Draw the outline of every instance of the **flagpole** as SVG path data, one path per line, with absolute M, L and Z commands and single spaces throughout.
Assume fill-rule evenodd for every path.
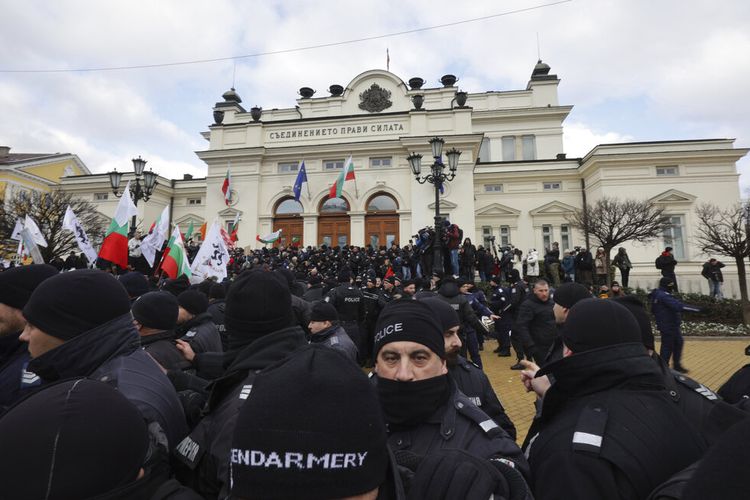
M 358 188 L 357 182 L 356 173 L 354 174 L 355 192 L 356 198 L 359 199 Z M 351 151 L 350 153 L 351 162 L 352 166 L 352 171 L 354 168 L 353 161 L 353 157 Z

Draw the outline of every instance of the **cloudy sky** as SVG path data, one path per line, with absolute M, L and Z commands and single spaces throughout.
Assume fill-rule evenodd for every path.
M 294 106 L 298 87 L 309 86 L 323 92 L 331 83 L 345 84 L 362 71 L 386 66 L 386 48 L 390 49 L 391 70 L 405 80 L 419 75 L 435 86 L 443 73 L 457 74 L 461 89 L 471 92 L 524 89 L 540 50 L 542 58 L 562 80 L 559 88 L 560 102 L 575 106 L 565 125 L 565 146 L 568 156 L 582 156 L 599 143 L 677 139 L 736 138 L 736 147 L 750 147 L 750 102 L 746 91 L 750 75 L 750 2 L 739 0 L 712 2 L 693 0 L 516 0 L 459 2 L 444 0 L 381 0 L 377 2 L 341 1 L 199 0 L 18 1 L 0 0 L 0 141 L 16 152 L 75 152 L 95 172 L 132 169 L 130 158 L 141 154 L 157 172 L 168 177 L 205 174 L 205 168 L 193 152 L 207 148 L 200 134 L 212 121 L 212 106 L 233 83 L 248 108 L 256 104 L 266 108 Z M 254 57 L 232 58 L 411 31 L 478 18 L 486 19 L 354 43 Z M 128 70 L 39 72 L 38 71 L 151 65 L 221 58 L 225 61 Z M 739 162 L 743 194 L 750 194 L 750 159 Z

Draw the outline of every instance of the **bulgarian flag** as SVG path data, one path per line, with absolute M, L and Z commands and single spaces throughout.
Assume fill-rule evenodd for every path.
M 190 223 L 185 235 L 185 238 L 184 236 L 185 241 L 189 240 L 192 236 L 194 231 L 194 226 L 193 221 L 190 221 Z
M 231 162 L 227 170 L 226 176 L 223 183 L 221 190 L 224 196 L 225 203 L 228 207 L 232 201 L 232 193 L 231 195 L 232 190 L 231 171 Z
M 163 262 L 161 268 L 172 280 L 182 275 L 191 276 L 190 266 L 184 246 L 181 234 L 177 225 L 176 225 L 170 238 Z
M 128 241 L 129 223 L 132 217 L 137 214 L 137 209 L 132 200 L 130 195 L 129 180 L 122 195 L 119 202 L 113 218 L 106 232 L 105 237 L 99 252 L 99 258 L 106 260 L 115 264 L 122 268 L 126 268 L 128 264 Z
M 259 242 L 266 244 L 271 244 L 275 242 L 280 238 L 282 231 L 282 229 L 280 229 L 275 232 L 265 236 L 261 238 L 260 235 L 256 235 L 256 240 Z
M 331 187 L 329 191 L 329 198 L 342 198 L 342 192 L 345 181 L 352 180 L 356 181 L 352 156 L 350 155 L 346 161 L 343 168 L 336 181 Z

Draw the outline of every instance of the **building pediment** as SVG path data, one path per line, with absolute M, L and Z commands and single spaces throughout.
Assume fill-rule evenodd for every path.
M 534 209 L 529 212 L 532 216 L 539 215 L 546 215 L 567 214 L 574 211 L 578 209 L 577 208 L 562 202 L 555 200 Z
M 182 225 L 187 224 L 193 223 L 194 225 L 198 223 L 202 224 L 204 220 L 203 216 L 198 215 L 191 213 L 182 216 L 174 220 L 174 224 Z
M 670 189 L 649 199 L 653 203 L 671 204 L 680 203 L 691 204 L 698 198 L 695 196 L 676 189 Z
M 218 214 L 219 216 L 224 218 L 229 217 L 235 217 L 239 212 L 240 216 L 243 212 L 231 207 L 228 207 L 223 210 L 219 211 Z
M 454 210 L 458 207 L 458 205 L 448 200 L 442 199 L 440 201 L 440 208 L 441 212 L 445 211 Z M 435 204 L 434 202 L 428 205 L 428 209 L 434 210 L 435 208 Z
M 492 204 L 479 208 L 475 212 L 475 216 L 519 216 L 521 211 L 504 205 L 499 203 L 492 203 Z

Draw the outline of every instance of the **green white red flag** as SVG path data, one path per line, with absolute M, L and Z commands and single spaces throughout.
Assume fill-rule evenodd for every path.
M 107 231 L 99 253 L 99 257 L 115 264 L 122 268 L 126 268 L 128 264 L 128 240 L 129 224 L 132 217 L 137 214 L 137 209 L 130 196 L 129 180 L 122 195 L 119 202 L 113 218 Z
M 170 278 L 174 279 L 182 275 L 191 276 L 190 264 L 185 250 L 183 240 L 178 225 L 175 226 L 167 248 L 165 254 L 161 268 Z
M 275 232 L 262 237 L 260 235 L 256 235 L 256 241 L 266 244 L 271 244 L 275 242 L 280 238 L 283 229 L 280 229 Z
M 221 189 L 224 196 L 225 204 L 228 206 L 232 203 L 232 191 L 231 168 L 231 163 L 227 170 L 226 176 L 223 182 Z
M 346 161 L 343 168 L 336 181 L 331 187 L 329 191 L 329 198 L 342 198 L 343 187 L 346 180 L 356 180 L 352 156 L 350 155 Z

